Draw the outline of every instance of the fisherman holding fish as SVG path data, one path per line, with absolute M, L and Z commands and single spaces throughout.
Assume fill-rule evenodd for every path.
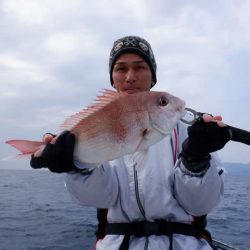
M 180 120 L 184 113 L 185 103 L 179 99 L 165 92 L 158 92 L 150 91 L 157 81 L 156 72 L 156 62 L 150 44 L 145 40 L 136 36 L 127 36 L 115 41 L 109 57 L 109 69 L 111 84 L 117 92 L 105 90 L 95 104 L 66 120 L 63 127 L 65 131 L 55 138 L 48 133 L 44 138 L 45 148 L 37 151 L 32 155 L 31 164 L 34 169 L 45 167 L 53 172 L 66 173 L 66 185 L 69 192 L 82 206 L 93 206 L 104 210 L 100 210 L 99 218 L 106 221 L 100 221 L 100 225 L 96 249 L 133 249 L 164 250 L 168 249 L 179 250 L 206 250 L 213 249 L 209 233 L 205 229 L 205 217 L 219 202 L 223 194 L 223 172 L 218 170 L 220 166 L 214 152 L 223 148 L 230 139 L 229 129 L 223 125 L 221 117 L 204 114 L 202 118 L 189 127 Z

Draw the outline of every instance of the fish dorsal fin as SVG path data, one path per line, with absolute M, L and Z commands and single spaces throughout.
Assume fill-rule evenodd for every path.
M 95 100 L 94 103 L 84 108 L 80 111 L 73 115 L 67 118 L 60 127 L 59 130 L 63 131 L 64 130 L 70 130 L 82 120 L 88 117 L 102 108 L 108 104 L 119 98 L 122 94 L 119 93 L 115 91 L 106 89 L 104 89 L 100 92 L 101 94 L 102 95 L 98 95 Z

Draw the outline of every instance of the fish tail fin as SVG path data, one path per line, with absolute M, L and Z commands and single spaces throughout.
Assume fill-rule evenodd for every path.
M 9 140 L 4 143 L 6 143 L 17 149 L 17 150 L 21 152 L 22 153 L 17 156 L 31 155 L 32 154 L 41 148 L 44 144 L 42 141 L 37 141 L 21 140 L 17 140 L 13 139 L 15 140 Z

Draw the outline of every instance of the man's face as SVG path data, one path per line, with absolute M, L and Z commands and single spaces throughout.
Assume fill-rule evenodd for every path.
M 136 54 L 131 53 L 127 53 L 121 55 L 116 61 L 113 68 L 112 75 L 114 86 L 118 92 L 125 92 L 130 94 L 142 91 L 149 91 L 151 87 L 152 81 L 152 73 L 149 66 L 142 57 Z

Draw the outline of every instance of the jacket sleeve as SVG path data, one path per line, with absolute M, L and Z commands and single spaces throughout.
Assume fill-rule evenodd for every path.
M 68 173 L 65 180 L 67 189 L 71 195 L 76 201 L 82 205 L 87 206 L 92 206 L 100 208 L 108 208 L 113 205 L 116 201 L 119 193 L 118 182 L 115 171 L 113 171 L 113 167 L 110 166 L 109 163 L 104 163 L 97 167 L 96 167 L 89 171 L 75 172 Z
M 223 175 L 218 174 L 219 168 L 221 164 L 216 153 L 211 154 L 210 167 L 200 173 L 194 173 L 187 170 L 180 159 L 177 161 L 174 172 L 174 193 L 175 197 L 181 206 L 190 214 L 196 216 L 200 216 L 204 215 L 208 213 L 218 204 L 221 199 L 223 195 L 224 189 Z M 187 136 L 186 133 L 185 128 L 182 129 L 185 131 L 180 131 L 180 146 Z
M 175 170 L 174 193 L 176 198 L 182 207 L 190 214 L 196 216 L 200 216 L 204 215 L 208 213 L 218 204 L 220 200 L 223 195 L 224 189 L 224 185 L 222 176 L 218 174 L 217 165 L 214 157 L 212 157 L 209 168 L 202 173 L 195 174 L 187 170 L 180 160 L 177 162 L 177 166 Z

